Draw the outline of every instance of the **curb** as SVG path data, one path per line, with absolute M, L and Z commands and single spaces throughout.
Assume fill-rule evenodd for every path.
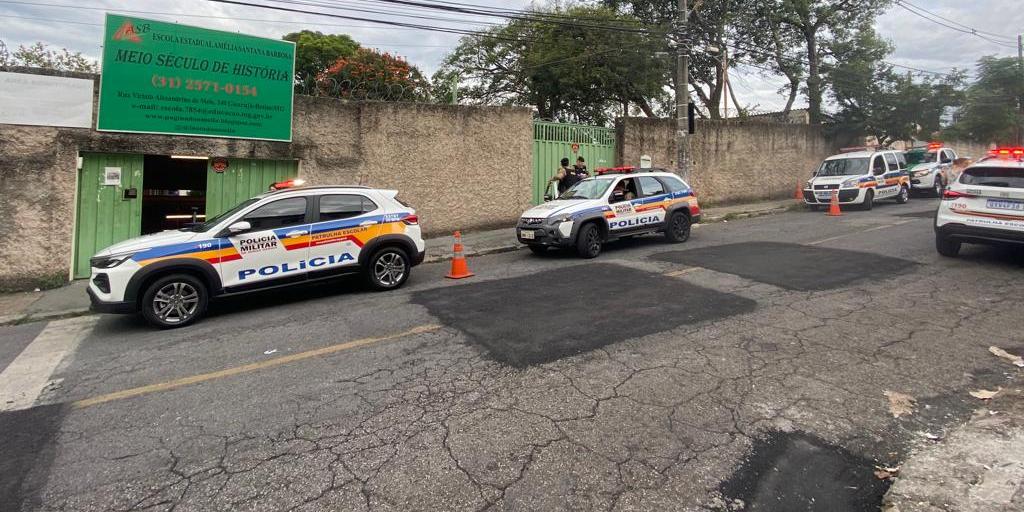
M 58 311 L 48 312 L 41 312 L 33 314 L 11 315 L 0 317 L 0 326 L 17 325 L 41 321 L 69 318 L 92 314 L 89 308 L 76 308 Z

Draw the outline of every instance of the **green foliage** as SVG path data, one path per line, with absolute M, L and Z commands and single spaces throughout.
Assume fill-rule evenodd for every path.
M 349 57 L 341 57 L 316 77 L 316 86 L 320 94 L 350 99 L 365 100 L 408 101 L 426 101 L 429 97 L 429 85 L 419 70 L 398 57 L 365 48 L 359 48 Z
M 350 37 L 343 34 L 324 34 L 317 31 L 303 30 L 285 35 L 282 39 L 296 43 L 296 56 L 295 67 L 296 75 L 302 80 L 317 76 L 340 58 L 353 56 L 360 45 Z
M 667 94 L 663 89 L 669 74 L 668 58 L 655 54 L 665 48 L 664 39 L 644 33 L 602 30 L 584 26 L 572 26 L 523 20 L 512 20 L 507 24 L 491 28 L 483 34 L 464 37 L 457 48 L 446 57 L 434 78 L 436 97 L 449 97 L 451 78 L 458 77 L 460 101 L 477 104 L 526 105 L 535 107 L 540 118 L 606 125 L 614 115 L 613 110 L 626 102 L 636 106 L 649 115 L 654 115 L 652 102 L 663 100 Z M 582 6 L 544 11 L 545 16 L 555 15 L 578 24 L 642 28 L 641 23 L 634 17 L 617 13 L 609 8 Z
M 39 42 L 27 47 L 21 44 L 16 51 L 10 52 L 2 41 L 0 41 L 0 66 L 23 66 L 62 71 L 93 73 L 99 72 L 98 62 L 85 56 L 80 52 L 71 52 L 65 48 L 58 51 L 50 49 L 47 45 Z
M 980 59 L 977 66 L 977 80 L 967 89 L 966 97 L 959 122 L 947 131 L 947 137 L 961 137 L 985 143 L 1013 144 L 1019 142 L 1018 138 L 1024 124 L 1024 118 L 1019 109 L 1020 98 L 1024 98 L 1024 75 L 1016 58 L 999 58 L 990 56 Z

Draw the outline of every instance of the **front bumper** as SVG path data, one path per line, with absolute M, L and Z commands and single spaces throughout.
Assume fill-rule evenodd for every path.
M 553 247 L 569 247 L 573 245 L 573 241 L 572 237 L 575 231 L 568 237 L 563 237 L 557 228 L 557 226 L 540 224 L 536 225 L 524 225 L 520 224 L 516 229 L 517 238 L 520 243 L 530 245 Z M 533 233 L 533 238 L 523 238 L 523 231 L 529 231 Z
M 1024 232 L 1020 231 L 981 227 L 977 226 L 970 226 L 958 223 L 948 223 L 935 228 L 936 234 L 955 240 L 968 243 L 987 244 L 1005 244 L 1024 245 Z
M 852 204 L 861 203 L 863 200 L 863 195 L 861 192 L 866 189 L 855 188 L 857 189 L 839 189 L 838 199 L 840 203 Z M 815 191 L 808 189 L 803 189 L 803 196 L 805 203 L 811 205 L 827 205 L 831 202 L 831 197 L 818 199 L 815 195 Z M 831 190 L 827 191 L 831 194 Z
M 932 173 L 919 177 L 911 177 L 910 181 L 912 189 L 931 189 L 934 187 L 937 174 Z
M 99 298 L 90 286 L 87 290 L 90 300 L 90 310 L 94 312 L 100 313 L 123 314 L 136 312 L 136 305 L 131 302 L 106 302 Z

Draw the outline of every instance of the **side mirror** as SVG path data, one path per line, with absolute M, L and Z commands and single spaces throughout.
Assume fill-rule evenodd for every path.
M 251 229 L 251 224 L 247 221 L 239 221 L 227 227 L 227 231 L 231 234 L 237 234 L 246 232 Z

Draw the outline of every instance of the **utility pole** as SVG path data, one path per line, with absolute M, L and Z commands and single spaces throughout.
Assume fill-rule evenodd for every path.
M 689 42 L 686 28 L 688 20 L 688 0 L 678 0 L 678 18 L 675 38 L 677 57 L 677 71 L 675 89 L 676 117 L 676 133 L 675 140 L 677 148 L 677 153 L 676 157 L 678 174 L 689 183 L 690 178 L 689 159 L 688 121 L 689 101 L 688 86 Z

